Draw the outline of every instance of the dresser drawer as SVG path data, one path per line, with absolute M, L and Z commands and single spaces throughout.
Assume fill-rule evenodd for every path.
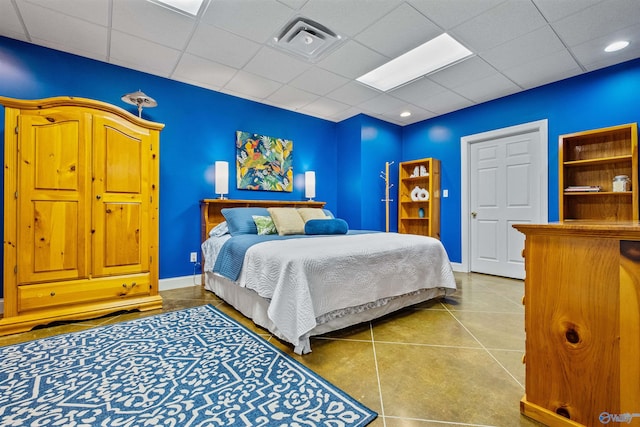
M 143 296 L 150 295 L 149 274 L 123 276 L 116 278 L 111 278 L 68 281 L 42 284 L 24 285 L 18 287 L 18 311 L 22 312 L 66 305 L 80 304 L 105 300 Z

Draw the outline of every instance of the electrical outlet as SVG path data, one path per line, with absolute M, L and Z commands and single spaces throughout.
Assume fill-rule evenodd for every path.
M 190 255 L 190 262 L 192 263 L 196 263 L 197 261 L 197 252 L 191 252 Z
M 443 192 L 442 198 L 443 196 L 443 198 L 447 198 L 448 196 L 448 189 L 444 189 Z

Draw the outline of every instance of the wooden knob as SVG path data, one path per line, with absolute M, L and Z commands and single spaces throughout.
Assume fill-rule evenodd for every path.
M 50 294 L 50 296 L 54 297 L 56 294 L 53 290 Z

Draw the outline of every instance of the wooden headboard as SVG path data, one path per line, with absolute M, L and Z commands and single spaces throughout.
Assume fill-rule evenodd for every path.
M 204 242 L 208 237 L 208 233 L 212 228 L 225 220 L 221 212 L 222 208 L 249 207 L 295 207 L 300 208 L 304 207 L 323 208 L 326 202 L 312 201 L 283 201 L 261 200 L 240 200 L 218 199 L 204 199 L 200 201 L 201 211 L 201 242 Z

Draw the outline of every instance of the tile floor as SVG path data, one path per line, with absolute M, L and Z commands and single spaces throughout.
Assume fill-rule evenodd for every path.
M 519 402 L 524 393 L 524 366 L 521 361 L 524 351 L 523 282 L 485 275 L 456 273 L 459 291 L 441 301 L 421 304 L 375 321 L 312 339 L 312 353 L 304 356 L 293 355 L 292 349 L 249 321 L 214 295 L 198 286 L 162 292 L 165 312 L 205 304 L 212 304 L 269 340 L 277 346 L 379 414 L 371 427 L 492 426 L 537 426 L 541 425 L 519 414 Z M 1 346 L 155 314 L 159 311 L 120 314 L 92 320 L 48 327 L 10 336 L 0 337 Z

